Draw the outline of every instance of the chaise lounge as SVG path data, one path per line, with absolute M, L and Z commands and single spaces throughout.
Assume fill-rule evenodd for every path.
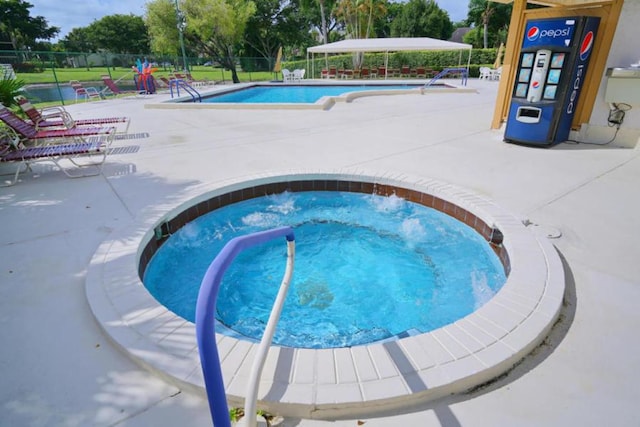
M 40 110 L 36 108 L 23 96 L 14 97 L 21 108 L 30 120 L 35 126 L 37 130 L 59 128 L 65 128 L 70 129 L 79 126 L 90 126 L 123 125 L 124 129 L 117 132 L 126 135 L 131 120 L 127 117 L 112 117 L 84 119 L 75 120 L 71 116 L 62 106 L 56 107 L 50 107 Z
M 17 165 L 13 178 L 9 181 L 3 182 L 0 186 L 10 186 L 16 184 L 20 174 L 30 170 L 32 164 L 46 161 L 54 163 L 67 177 L 74 178 L 99 175 L 102 171 L 102 167 L 106 159 L 108 149 L 100 141 L 84 142 L 78 142 L 30 147 L 24 145 L 19 135 L 12 129 L 8 127 L 1 127 L 0 132 L 0 164 L 12 163 Z M 69 168 L 61 164 L 61 160 L 68 160 L 72 166 L 80 170 L 80 173 L 75 172 L 73 168 Z
M 37 129 L 35 125 L 22 119 L 4 106 L 0 106 L 0 119 L 20 137 L 21 142 L 26 145 L 37 146 L 76 142 L 86 142 L 85 137 L 96 137 L 105 144 L 110 145 L 114 138 L 117 130 L 113 127 L 100 127 L 94 126 L 66 128 L 61 128 L 46 130 Z

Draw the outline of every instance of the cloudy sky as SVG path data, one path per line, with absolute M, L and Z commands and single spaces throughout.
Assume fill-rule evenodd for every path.
M 34 6 L 30 11 L 30 16 L 43 16 L 50 26 L 58 26 L 61 30 L 58 38 L 62 38 L 74 28 L 87 26 L 93 22 L 107 15 L 120 14 L 132 14 L 142 16 L 144 12 L 144 7 L 147 0 L 28 0 Z M 438 5 L 449 13 L 450 19 L 454 22 L 460 21 L 466 18 L 467 12 L 468 0 L 437 0 Z

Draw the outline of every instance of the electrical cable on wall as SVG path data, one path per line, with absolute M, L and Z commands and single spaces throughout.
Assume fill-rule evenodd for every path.
M 578 144 L 600 145 L 601 146 L 607 145 L 611 143 L 615 140 L 617 136 L 624 119 L 626 112 L 632 109 L 631 105 L 624 103 L 611 103 L 611 104 L 607 120 L 609 127 L 614 127 L 616 128 L 615 132 L 613 136 L 609 141 L 602 143 L 597 143 L 573 140 L 568 140 L 565 142 L 572 142 Z

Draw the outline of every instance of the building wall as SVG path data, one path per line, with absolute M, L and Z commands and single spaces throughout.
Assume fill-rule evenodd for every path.
M 638 26 L 640 22 L 640 0 L 625 0 L 607 61 L 606 68 L 627 67 L 640 61 L 640 45 L 637 40 L 639 35 Z M 615 133 L 615 129 L 608 126 L 608 120 L 610 105 L 605 100 L 605 93 L 608 79 L 605 72 L 603 74 L 598 93 L 588 126 L 584 126 L 576 136 L 577 140 L 587 140 L 593 142 L 605 142 L 611 139 Z M 633 105 L 631 110 L 626 113 L 624 121 L 616 138 L 616 145 L 634 146 L 640 142 L 640 104 Z M 633 84 L 640 84 L 640 80 Z

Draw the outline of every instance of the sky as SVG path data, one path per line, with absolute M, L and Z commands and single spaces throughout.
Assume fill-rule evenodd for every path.
M 30 9 L 30 16 L 43 16 L 49 25 L 59 27 L 60 31 L 58 38 L 63 38 L 74 28 L 85 27 L 107 15 L 122 14 L 132 14 L 140 16 L 144 15 L 146 0 L 28 0 L 34 7 Z M 451 20 L 457 22 L 467 18 L 467 8 L 469 0 L 435 0 L 440 8 L 448 12 Z

